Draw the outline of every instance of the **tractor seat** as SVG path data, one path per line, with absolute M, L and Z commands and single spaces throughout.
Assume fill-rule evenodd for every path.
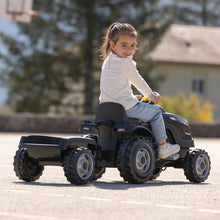
M 105 102 L 98 105 L 96 113 L 95 122 L 102 121 L 111 121 L 115 123 L 113 124 L 122 124 L 126 123 L 139 124 L 139 119 L 127 117 L 124 107 L 121 104 L 109 102 Z

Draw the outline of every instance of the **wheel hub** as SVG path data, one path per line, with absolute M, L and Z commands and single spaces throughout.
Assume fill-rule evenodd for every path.
M 201 164 L 201 169 L 204 169 L 205 167 L 205 165 L 203 161 Z
M 141 159 L 141 163 L 144 164 L 145 164 L 146 160 L 145 157 L 142 157 Z
M 139 149 L 136 155 L 136 167 L 138 171 L 142 174 L 146 173 L 150 167 L 151 161 L 150 155 L 146 149 L 144 148 L 140 148 L 142 149 Z
M 78 174 L 82 179 L 86 179 L 92 174 L 93 170 L 93 163 L 92 158 L 87 154 L 85 153 L 81 155 L 78 160 L 77 167 Z
M 209 166 L 209 161 L 207 157 L 207 156 L 202 154 L 202 155 L 199 156 L 196 161 L 196 168 L 195 166 L 197 174 L 200 178 L 206 177 L 205 176 L 208 174 L 210 165 Z
M 88 169 L 88 165 L 85 161 L 82 166 L 83 169 L 86 170 Z

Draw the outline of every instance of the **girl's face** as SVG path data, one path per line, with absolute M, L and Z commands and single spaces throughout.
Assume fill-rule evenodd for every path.
M 120 57 L 125 58 L 131 55 L 135 55 L 134 54 L 136 50 L 136 38 L 134 37 L 132 37 L 126 34 L 121 34 L 123 35 L 119 35 L 119 38 L 116 42 L 116 44 L 114 41 L 110 41 L 111 50 Z

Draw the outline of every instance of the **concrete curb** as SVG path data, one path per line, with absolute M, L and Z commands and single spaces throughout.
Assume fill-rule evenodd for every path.
M 0 132 L 19 132 L 42 133 L 78 133 L 82 122 L 85 120 L 89 120 L 94 121 L 95 116 L 93 115 L 66 116 L 51 116 L 39 114 L 16 114 L 14 115 L 0 115 Z M 191 123 L 190 125 L 193 137 L 205 137 L 220 138 L 220 123 L 213 124 L 203 123 Z
M 20 132 L 41 133 L 76 133 L 78 132 L 82 122 L 85 120 L 94 120 L 94 116 L 92 115 L 80 115 L 76 117 L 68 116 L 52 116 L 37 114 L 16 114 L 14 115 L 0 115 L 0 132 Z
M 220 123 L 190 123 L 190 126 L 193 137 L 203 137 L 216 138 L 220 138 Z

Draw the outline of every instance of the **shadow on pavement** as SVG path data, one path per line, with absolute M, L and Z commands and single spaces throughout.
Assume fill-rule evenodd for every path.
M 187 182 L 173 181 L 161 181 L 153 180 L 155 181 L 150 181 L 143 184 L 132 184 L 126 183 L 122 181 L 108 182 L 103 182 L 99 181 L 91 183 L 93 185 L 98 188 L 104 189 L 115 190 L 125 190 L 131 188 L 135 188 L 152 187 L 169 186 L 190 185 L 197 185 L 195 186 L 201 185 L 201 186 L 205 184 L 206 185 L 209 183 L 199 183 L 199 184 Z
M 89 182 L 88 184 L 84 185 L 76 185 L 68 183 L 52 183 L 32 182 L 13 182 L 13 183 L 21 185 L 37 186 L 41 186 L 60 187 L 89 187 L 93 186 L 97 188 L 109 190 L 126 190 L 132 188 L 154 187 L 166 186 L 170 186 L 189 185 L 196 185 L 196 187 L 201 186 L 207 185 L 210 183 L 194 183 L 179 181 L 163 181 L 153 180 L 155 181 L 150 181 L 143 184 L 130 184 L 123 181 L 103 182 L 104 181 Z
M 51 183 L 35 182 L 14 182 L 12 183 L 22 185 L 37 186 L 43 186 L 58 187 L 88 187 L 89 185 L 90 184 L 86 185 L 75 185 L 68 183 Z

